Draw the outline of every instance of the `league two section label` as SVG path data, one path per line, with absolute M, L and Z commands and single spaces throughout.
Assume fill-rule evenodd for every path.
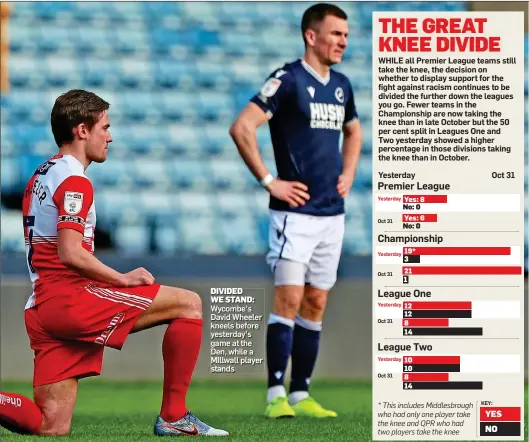
M 524 440 L 524 276 L 524 13 L 511 12 L 475 12 L 445 13 L 377 12 L 373 14 L 373 410 L 373 440 Z
M 264 369 L 264 334 L 266 328 L 264 322 L 264 289 L 222 288 L 210 288 L 210 373 L 262 374 Z

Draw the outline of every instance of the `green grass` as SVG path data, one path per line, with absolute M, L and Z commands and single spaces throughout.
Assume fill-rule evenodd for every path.
M 213 426 L 228 430 L 232 435 L 229 440 L 254 442 L 261 441 L 287 442 L 324 441 L 345 441 L 358 442 L 371 441 L 371 385 L 367 383 L 330 381 L 314 381 L 311 391 L 321 403 L 339 412 L 339 418 L 328 420 L 315 420 L 299 418 L 273 421 L 263 418 L 265 390 L 262 382 L 229 382 L 195 381 L 192 385 L 188 398 L 188 406 L 197 416 Z M 159 440 L 152 435 L 152 427 L 159 410 L 161 387 L 159 382 L 113 382 L 100 379 L 81 380 L 70 436 L 64 439 L 87 442 L 138 441 Z M 32 397 L 31 387 L 28 383 L 3 382 L 2 390 L 15 392 Z M 11 434 L 0 428 L 0 439 L 7 441 L 33 441 L 38 438 Z M 525 437 L 527 441 L 527 426 Z

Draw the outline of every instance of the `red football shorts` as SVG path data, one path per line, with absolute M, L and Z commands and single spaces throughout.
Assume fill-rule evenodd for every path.
M 25 310 L 25 320 L 27 332 L 30 339 L 30 345 L 34 352 L 34 386 L 44 385 L 71 378 L 81 378 L 100 375 L 102 367 L 104 346 L 121 350 L 132 328 L 138 319 L 151 304 L 160 289 L 160 284 L 130 288 L 107 287 L 93 282 L 85 287 L 76 288 L 70 293 L 53 297 L 34 307 Z

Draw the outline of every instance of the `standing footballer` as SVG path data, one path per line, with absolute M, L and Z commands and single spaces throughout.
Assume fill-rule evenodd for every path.
M 347 16 L 343 10 L 331 4 L 316 4 L 304 12 L 301 27 L 306 50 L 303 58 L 287 64 L 272 73 L 260 91 L 242 111 L 231 127 L 230 133 L 246 165 L 270 194 L 270 222 L 268 263 L 274 273 L 275 291 L 273 311 L 268 320 L 267 339 L 268 389 L 265 416 L 271 418 L 300 416 L 321 417 L 336 417 L 336 412 L 324 408 L 309 395 L 309 385 L 317 357 L 323 317 L 329 292 L 336 280 L 344 233 L 344 200 L 353 183 L 361 149 L 361 130 L 355 106 L 352 88 L 346 76 L 331 70 L 331 66 L 340 62 L 347 45 L 348 29 Z M 271 176 L 259 153 L 256 137 L 257 128 L 268 120 L 278 175 L 277 179 Z M 284 376 L 290 356 L 292 358 L 290 392 L 288 399 L 284 385 Z M 340 136 L 343 132 L 343 147 L 340 155 Z

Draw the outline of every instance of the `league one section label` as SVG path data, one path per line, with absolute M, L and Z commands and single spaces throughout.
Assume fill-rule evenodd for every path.
M 264 369 L 264 346 L 266 326 L 264 322 L 265 308 L 265 289 L 231 288 L 211 288 L 210 293 L 210 369 L 210 373 L 262 374 Z
M 524 223 L 524 20 L 522 12 L 415 13 L 411 12 L 385 13 L 373 13 L 373 440 L 524 440 L 524 286 L 523 267 Z

